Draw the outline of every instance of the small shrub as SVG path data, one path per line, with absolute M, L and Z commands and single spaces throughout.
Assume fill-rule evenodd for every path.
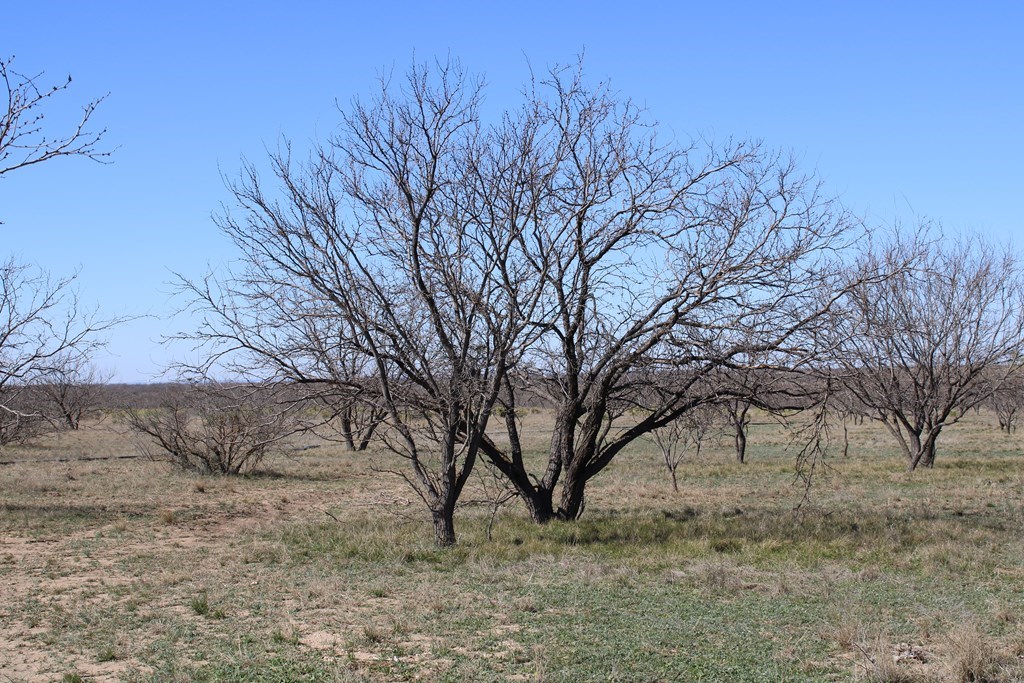
M 864 630 L 860 622 L 854 619 L 844 618 L 829 629 L 824 635 L 834 641 L 839 648 L 845 651 L 853 651 L 862 640 Z
M 180 388 L 170 396 L 161 408 L 150 410 L 126 409 L 121 417 L 128 429 L 137 435 L 140 453 L 151 460 L 166 461 L 184 470 L 207 474 L 241 474 L 253 471 L 280 442 L 303 428 L 298 403 L 278 396 L 275 389 L 254 385 L 222 385 L 210 382 Z M 197 492 L 205 490 L 202 484 L 196 484 Z

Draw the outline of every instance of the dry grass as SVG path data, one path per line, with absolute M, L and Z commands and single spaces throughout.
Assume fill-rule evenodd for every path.
M 883 433 L 869 424 L 851 429 L 852 454 L 816 485 L 811 502 L 794 511 L 802 492 L 792 485 L 792 457 L 778 428 L 760 426 L 752 433 L 749 464 L 737 465 L 724 445 L 680 465 L 680 494 L 674 494 L 653 446 L 640 444 L 595 482 L 582 522 L 534 527 L 517 507 L 499 513 L 488 541 L 488 510 L 468 507 L 457 518 L 462 544 L 451 551 L 435 551 L 421 505 L 398 478 L 379 475 L 380 453 L 350 455 L 327 443 L 266 462 L 271 472 L 238 478 L 192 476 L 140 459 L 81 460 L 85 457 L 134 455 L 133 445 L 109 421 L 1 454 L 0 516 L 0 681 L 53 681 L 72 674 L 89 681 L 288 680 L 589 680 L 826 681 L 1022 681 L 1024 593 L 1024 462 L 1017 437 L 1002 436 L 983 414 L 946 435 L 935 470 L 906 474 Z M 534 412 L 525 420 L 537 450 L 543 444 L 546 414 Z M 929 661 L 893 659 L 901 642 L 931 653 Z

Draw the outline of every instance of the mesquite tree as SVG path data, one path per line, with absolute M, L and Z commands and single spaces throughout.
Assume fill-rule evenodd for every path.
M 678 467 L 691 451 L 696 458 L 700 457 L 702 448 L 719 418 L 719 408 L 710 404 L 699 409 L 688 412 L 670 423 L 652 431 L 651 436 L 662 455 L 666 468 L 669 473 L 674 492 L 679 492 L 677 473 Z
M 1024 376 L 1019 371 L 993 391 L 992 394 L 984 404 L 995 413 L 1000 430 L 1009 435 L 1015 433 L 1019 419 L 1024 407 Z
M 36 391 L 46 403 L 46 414 L 51 424 L 71 430 L 78 430 L 83 419 L 98 414 L 105 387 L 113 373 L 100 371 L 84 359 L 71 355 L 62 360 L 46 378 L 36 387 Z
M 288 145 L 270 157 L 275 184 L 269 189 L 251 165 L 231 187 L 237 207 L 221 216 L 220 227 L 239 247 L 244 268 L 225 276 L 184 285 L 207 316 L 195 338 L 212 348 L 211 362 L 232 358 L 295 382 L 353 389 L 387 414 L 379 435 L 408 465 L 400 470 L 430 509 L 439 545 L 454 543 L 454 507 L 478 457 L 483 456 L 512 484 L 536 521 L 577 518 L 583 509 L 585 486 L 634 440 L 724 396 L 709 380 L 720 368 L 759 359 L 759 366 L 797 362 L 813 351 L 811 330 L 828 306 L 818 295 L 834 289 L 832 261 L 857 225 L 789 160 L 751 143 L 666 143 L 644 113 L 603 85 L 588 87 L 579 68 L 557 68 L 525 90 L 520 104 L 485 122 L 479 105 L 482 86 L 450 64 L 412 68 L 402 84 L 383 83 L 377 98 L 342 111 L 341 131 L 300 164 L 292 160 Z M 545 468 L 537 477 L 528 467 L 515 417 L 524 392 L 545 397 L 556 416 Z M 508 444 L 487 435 L 494 409 L 501 407 Z M 350 351 L 359 358 L 356 376 L 330 370 Z
M 862 272 L 883 270 L 893 274 L 888 278 L 866 282 L 853 289 L 834 310 L 834 327 L 829 344 L 834 351 L 829 369 L 871 417 L 885 425 L 901 448 L 908 470 L 934 466 L 939 433 L 1003 387 L 1018 369 L 1024 348 L 1024 280 L 1019 257 L 1009 249 L 998 249 L 976 238 L 930 240 L 922 231 L 912 235 L 897 234 L 887 243 L 869 245 L 854 268 L 856 278 Z
M 276 186 L 268 189 L 252 166 L 231 187 L 237 208 L 222 215 L 218 224 L 243 253 L 244 269 L 223 279 L 184 284 L 207 317 L 195 338 L 214 349 L 213 360 L 237 357 L 263 365 L 282 378 L 343 393 L 356 391 L 355 399 L 386 416 L 378 432 L 386 446 L 406 462 L 398 471 L 422 498 L 431 514 L 438 546 L 455 543 L 454 508 L 473 469 L 506 374 L 537 334 L 531 327 L 540 289 L 526 280 L 537 277 L 523 256 L 524 232 L 537 215 L 538 178 L 545 172 L 528 152 L 535 125 L 526 114 L 485 127 L 480 119 L 481 84 L 452 63 L 412 68 L 402 84 L 385 83 L 370 103 L 355 102 L 342 116 L 341 131 L 301 163 L 293 162 L 287 149 L 270 157 Z M 338 361 L 353 354 L 360 360 L 350 366 Z
M 549 174 L 542 206 L 524 247 L 542 289 L 543 301 L 532 323 L 544 333 L 526 356 L 532 389 L 545 394 L 556 419 L 544 470 L 535 474 L 523 463 L 515 421 L 506 420 L 510 447 L 485 446 L 490 461 L 514 483 L 535 521 L 577 518 L 583 511 L 586 485 L 634 440 L 707 403 L 721 401 L 721 392 L 709 380 L 720 368 L 745 363 L 745 358 L 766 357 L 776 362 L 800 362 L 814 349 L 811 331 L 829 305 L 818 298 L 822 291 L 834 293 L 834 255 L 845 248 L 856 223 L 834 202 L 820 194 L 817 181 L 799 172 L 793 162 L 751 143 L 730 143 L 721 148 L 702 141 L 684 146 L 659 140 L 657 128 L 634 105 L 615 96 L 606 86 L 587 87 L 579 69 L 555 69 L 531 96 L 527 106 L 540 118 L 544 135 L 537 137 L 532 151 Z M 507 415 L 515 408 L 516 383 L 509 382 L 503 395 Z
M 61 375 L 71 369 L 84 367 L 95 351 L 104 345 L 103 333 L 117 323 L 117 319 L 100 319 L 93 311 L 82 308 L 74 287 L 75 277 L 53 278 L 43 270 L 16 262 L 12 259 L 0 264 L 0 413 L 5 413 L 2 420 L 9 435 L 15 434 L 18 428 L 35 425 L 49 414 L 40 394 L 39 386 L 61 381 Z
M 120 419 L 136 437 L 139 453 L 152 460 L 167 462 L 181 469 L 206 474 L 238 475 L 253 472 L 268 454 L 281 447 L 282 441 L 306 428 L 300 404 L 285 395 L 288 387 L 254 384 L 221 384 L 210 380 L 169 387 L 158 409 L 140 409 L 126 405 Z
M 53 277 L 44 270 L 11 258 L 0 263 L 0 442 L 35 431 L 42 421 L 42 405 L 34 394 L 33 385 L 51 382 L 67 369 L 84 367 L 95 350 L 103 344 L 100 335 L 119 321 L 115 319 L 103 320 L 81 306 L 75 289 L 76 273 L 66 277 Z M 61 157 L 77 156 L 101 161 L 111 153 L 98 148 L 105 131 L 92 132 L 89 128 L 90 119 L 103 98 L 86 103 L 78 123 L 63 135 L 53 132 L 44 121 L 50 104 L 69 88 L 72 78 L 57 86 L 40 86 L 41 75 L 27 76 L 12 68 L 13 58 L 0 58 L 0 82 L 6 90 L 6 108 L 0 111 L 0 176 Z

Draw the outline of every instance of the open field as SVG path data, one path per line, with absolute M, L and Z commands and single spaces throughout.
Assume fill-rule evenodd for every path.
M 435 550 L 426 510 L 399 478 L 374 471 L 383 454 L 347 454 L 335 445 L 322 444 L 268 460 L 263 474 L 240 478 L 197 477 L 140 459 L 76 460 L 83 457 L 133 455 L 133 445 L 108 422 L 0 453 L 0 488 L 0 681 L 690 681 L 1024 681 L 1024 452 L 1020 437 L 1001 434 L 983 412 L 944 434 L 935 470 L 907 473 L 887 435 L 876 426 L 851 427 L 851 453 L 815 484 L 810 501 L 795 511 L 803 490 L 793 483 L 793 454 L 776 426 L 754 427 L 746 465 L 736 464 L 724 444 L 680 465 L 680 493 L 674 494 L 653 445 L 633 449 L 596 481 L 581 522 L 534 527 L 515 503 L 492 517 L 486 505 L 466 507 L 456 515 L 460 542 L 453 550 Z M 545 414 L 530 417 L 540 449 Z

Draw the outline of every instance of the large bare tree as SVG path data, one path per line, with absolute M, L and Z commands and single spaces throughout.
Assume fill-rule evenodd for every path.
M 819 294 L 834 287 L 832 260 L 857 225 L 789 160 L 748 143 L 682 145 L 662 139 L 644 113 L 603 86 L 588 87 L 581 68 L 556 68 L 526 89 L 521 103 L 486 123 L 480 109 L 481 85 L 450 64 L 413 68 L 400 86 L 385 81 L 377 98 L 342 111 L 342 131 L 301 163 L 293 162 L 288 145 L 270 157 L 275 186 L 268 188 L 251 166 L 231 186 L 237 207 L 221 216 L 220 227 L 240 247 L 245 268 L 223 278 L 184 284 L 207 317 L 196 337 L 217 361 L 235 355 L 291 381 L 339 388 L 375 386 L 362 394 L 388 414 L 381 436 L 409 465 L 401 471 L 430 508 L 439 544 L 454 543 L 453 509 L 478 457 L 483 456 L 512 483 L 536 521 L 580 516 L 586 485 L 634 440 L 723 395 L 708 379 L 718 370 L 756 356 L 760 367 L 798 363 L 812 351 L 810 331 L 826 307 Z M 537 476 L 528 469 L 515 416 L 524 393 L 545 395 L 556 417 L 546 467 Z M 328 370 L 349 351 L 362 358 L 358 378 Z M 501 407 L 508 444 L 486 434 L 494 408 Z
M 889 278 L 864 283 L 853 289 L 834 312 L 833 356 L 830 368 L 869 416 L 883 423 L 901 447 L 908 470 L 934 466 L 938 438 L 942 430 L 1000 390 L 1018 369 L 1024 349 L 1024 281 L 1019 257 L 1008 248 L 999 249 L 977 238 L 929 238 L 924 230 L 911 235 L 895 234 L 890 241 L 868 246 L 856 266 L 857 272 L 884 270 L 894 274 Z
M 811 330 L 829 304 L 817 298 L 822 291 L 833 292 L 834 254 L 845 249 L 856 224 L 835 202 L 820 194 L 818 181 L 799 172 L 792 161 L 751 143 L 730 143 L 720 147 L 701 141 L 686 145 L 663 141 L 644 113 L 603 86 L 587 87 L 580 69 L 555 69 L 533 93 L 528 105 L 538 114 L 545 132 L 534 150 L 548 171 L 545 200 L 525 247 L 544 293 L 534 325 L 544 333 L 526 357 L 532 390 L 540 389 L 554 410 L 555 422 L 545 469 L 534 474 L 525 465 L 514 420 L 507 420 L 510 449 L 487 445 L 487 457 L 515 484 L 535 520 L 574 519 L 583 512 L 586 485 L 636 439 L 709 402 L 722 401 L 724 389 L 707 380 L 723 367 L 747 365 L 755 357 L 760 368 L 801 363 L 813 349 Z M 502 396 L 514 409 L 516 385 L 510 382 Z
M 207 317 L 195 338 L 212 349 L 211 359 L 260 365 L 286 379 L 357 400 L 387 416 L 379 432 L 387 446 L 407 463 L 398 471 L 426 502 L 439 546 L 455 543 L 454 510 L 475 464 L 507 370 L 517 364 L 532 337 L 532 312 L 540 299 L 539 289 L 523 282 L 536 274 L 523 257 L 524 230 L 536 216 L 536 193 L 524 179 L 541 174 L 528 150 L 534 125 L 526 115 L 485 128 L 479 119 L 481 85 L 449 62 L 431 68 L 414 66 L 400 84 L 384 82 L 377 97 L 343 112 L 342 131 L 301 164 L 293 161 L 287 148 L 270 156 L 275 185 L 268 189 L 252 166 L 231 187 L 237 207 L 223 214 L 218 223 L 243 253 L 244 269 L 219 280 L 184 284 Z

